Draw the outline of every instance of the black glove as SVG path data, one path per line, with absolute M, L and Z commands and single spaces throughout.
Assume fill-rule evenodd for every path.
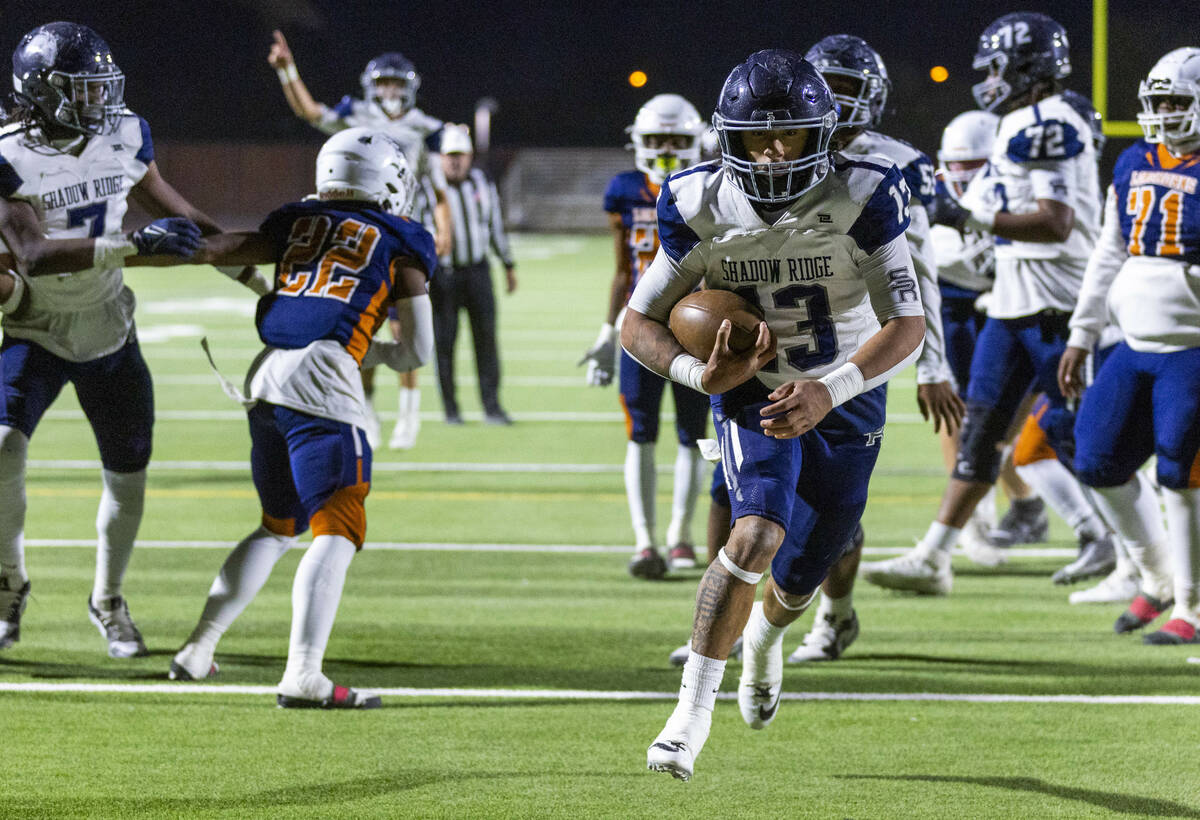
M 137 256 L 155 255 L 166 255 L 190 258 L 200 245 L 201 233 L 199 227 L 189 219 L 182 217 L 159 218 L 145 226 L 130 233 L 129 238 L 137 249 Z

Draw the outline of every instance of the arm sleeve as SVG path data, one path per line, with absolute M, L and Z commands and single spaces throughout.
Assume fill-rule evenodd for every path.
M 514 267 L 514 261 L 512 257 L 509 241 L 504 226 L 500 200 L 497 188 L 494 181 L 488 180 L 488 191 L 492 206 L 490 216 L 490 224 L 491 246 L 494 252 L 499 256 L 506 268 Z
M 1043 199 L 1054 200 L 1070 206 L 1073 200 L 1067 175 L 1059 163 L 1038 163 L 1029 167 L 1029 178 L 1034 199 Z
M 432 311 L 430 298 L 426 293 L 417 296 L 401 298 L 394 302 L 400 327 L 400 337 L 395 342 L 373 341 L 368 349 L 361 366 L 365 368 L 379 364 L 383 364 L 399 372 L 414 370 L 427 362 L 432 356 L 434 345 Z
M 923 348 L 917 363 L 917 384 L 930 384 L 951 381 L 951 375 L 946 358 L 946 348 L 941 316 L 941 297 L 926 210 L 913 199 L 910 224 L 905 234 L 921 298 L 926 326 Z
M 869 254 L 861 254 L 858 259 L 860 272 L 866 284 L 873 309 L 880 323 L 901 316 L 924 316 L 924 310 L 907 241 L 901 234 Z
M 1091 349 L 1099 339 L 1101 332 L 1108 323 L 1107 296 L 1113 281 L 1128 257 L 1128 251 L 1121 233 L 1117 210 L 1117 200 L 1114 188 L 1110 185 L 1106 197 L 1103 223 L 1098 241 L 1089 258 L 1076 307 L 1070 319 L 1070 332 L 1068 346 Z
M 656 321 L 667 324 L 671 310 L 676 303 L 700 284 L 704 277 L 703 268 L 699 265 L 698 252 L 694 251 L 676 263 L 660 245 L 654 259 L 640 278 L 628 303 L 629 307 Z

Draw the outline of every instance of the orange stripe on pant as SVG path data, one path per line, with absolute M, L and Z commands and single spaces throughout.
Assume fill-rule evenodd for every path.
M 1189 474 L 1188 489 L 1196 489 L 1200 488 L 1200 452 L 1198 452 L 1192 464 Z
M 353 486 L 344 487 L 334 493 L 312 517 L 310 522 L 313 535 L 339 535 L 352 541 L 360 550 L 365 540 L 366 522 L 364 502 L 370 487 L 369 483 L 361 482 Z
M 625 423 L 627 439 L 632 441 L 633 424 L 633 420 L 623 395 L 618 394 L 619 399 L 625 418 Z
M 1050 446 L 1045 432 L 1038 423 L 1048 408 L 1048 405 L 1044 405 L 1028 416 L 1014 445 L 1012 456 L 1013 465 L 1017 467 L 1030 465 L 1039 461 L 1057 458 L 1056 451 Z
M 296 536 L 295 519 L 291 518 L 283 519 L 274 518 L 263 511 L 262 516 L 262 526 L 275 535 L 288 536 Z

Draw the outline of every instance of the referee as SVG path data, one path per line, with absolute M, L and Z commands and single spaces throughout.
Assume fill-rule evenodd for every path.
M 489 245 L 505 266 L 506 293 L 513 293 L 517 285 L 514 264 L 504 229 L 496 186 L 482 170 L 472 167 L 473 149 L 467 126 L 447 123 L 442 135 L 441 159 L 446 185 L 445 193 L 451 214 L 453 240 L 450 254 L 443 259 L 429 286 L 434 322 L 438 375 L 446 423 L 463 424 L 456 397 L 454 377 L 454 351 L 457 337 L 459 309 L 466 308 L 472 332 L 480 393 L 486 424 L 509 425 L 512 421 L 500 405 L 498 393 L 500 372 L 496 338 L 496 306 L 487 253 Z

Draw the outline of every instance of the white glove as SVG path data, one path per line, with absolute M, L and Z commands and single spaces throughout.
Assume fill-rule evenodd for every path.
M 991 298 L 992 298 L 990 290 L 981 293 L 975 300 L 973 305 L 976 312 L 981 313 L 986 315 L 990 306 Z
M 612 382 L 616 367 L 616 331 L 612 324 L 604 323 L 596 340 L 576 365 L 581 366 L 586 362 L 588 366 L 586 381 L 589 386 L 607 386 Z

